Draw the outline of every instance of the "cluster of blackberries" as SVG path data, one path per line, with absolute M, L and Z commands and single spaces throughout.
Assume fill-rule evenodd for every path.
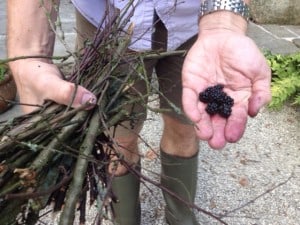
M 225 118 L 228 118 L 231 114 L 232 110 L 231 109 L 234 103 L 234 100 L 223 91 L 224 86 L 221 84 L 217 84 L 217 85 L 209 87 L 199 94 L 199 100 L 204 103 L 207 103 L 206 110 L 207 113 L 211 115 L 219 114 L 221 116 Z

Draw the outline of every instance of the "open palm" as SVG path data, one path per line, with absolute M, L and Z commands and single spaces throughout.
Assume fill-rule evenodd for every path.
M 260 108 L 270 101 L 270 69 L 264 57 L 251 39 L 242 34 L 237 34 L 230 31 L 213 31 L 200 34 L 198 39 L 188 53 L 186 57 L 182 72 L 183 92 L 182 100 L 185 113 L 195 124 L 197 136 L 201 139 L 207 141 L 211 147 L 216 149 L 223 148 L 227 142 L 237 142 L 242 136 L 246 126 L 248 115 L 253 117 L 257 114 Z M 205 112 L 205 104 L 199 101 L 198 97 L 200 92 L 210 86 L 223 83 L 225 92 L 234 99 L 234 103 L 231 116 L 226 119 L 217 115 L 211 116 Z

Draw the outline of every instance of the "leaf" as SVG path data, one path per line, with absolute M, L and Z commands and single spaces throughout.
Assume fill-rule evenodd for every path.
M 300 53 L 284 55 L 278 54 L 273 54 L 267 51 L 265 54 L 267 61 L 271 68 L 272 72 L 271 88 L 272 96 L 272 100 L 268 107 L 273 108 L 279 108 L 286 102 L 292 100 L 294 105 L 300 105 L 299 97 L 298 97 L 300 89 Z
M 294 98 L 294 102 L 291 104 L 296 105 L 300 105 L 300 93 Z

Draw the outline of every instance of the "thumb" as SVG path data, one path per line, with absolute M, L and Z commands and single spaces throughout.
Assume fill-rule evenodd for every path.
M 75 85 L 74 83 L 68 82 L 57 77 L 52 80 L 47 87 L 47 91 L 45 94 L 45 99 L 51 100 L 56 102 L 57 103 L 65 105 L 69 105 L 74 108 L 77 108 L 82 106 L 87 105 L 87 109 L 91 109 L 96 103 L 97 98 L 96 97 L 93 93 L 89 91 L 85 88 L 79 85 Z

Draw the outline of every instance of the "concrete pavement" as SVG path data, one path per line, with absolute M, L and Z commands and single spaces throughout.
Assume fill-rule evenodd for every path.
M 239 143 L 227 145 L 222 151 L 211 150 L 206 143 L 201 143 L 200 148 L 198 177 L 198 190 L 196 200 L 196 204 L 205 209 L 217 214 L 225 214 L 224 220 L 231 225 L 299 225 L 300 211 L 300 114 L 298 109 L 285 106 L 281 111 L 271 111 L 265 108 L 255 119 L 249 119 L 247 129 L 243 138 Z M 280 25 L 271 25 L 267 24 L 259 25 L 250 22 L 248 34 L 257 44 L 260 48 L 270 50 L 275 53 L 285 53 L 300 52 L 296 44 L 300 38 L 300 26 Z M 149 184 L 148 189 L 144 185 L 141 192 L 143 225 L 159 225 L 164 224 L 163 213 L 164 204 L 160 191 Z M 142 131 L 142 136 L 152 147 L 156 152 L 159 148 L 159 139 L 162 131 L 160 115 L 149 111 L 148 118 Z M 75 37 L 73 8 L 68 0 L 62 0 L 61 15 L 62 26 L 68 43 L 73 43 Z M 154 178 L 159 179 L 152 172 L 159 172 L 160 168 L 158 158 L 149 157 L 149 147 L 141 143 L 141 154 L 146 156 L 142 162 L 144 169 L 144 173 Z M 0 58 L 5 58 L 5 10 L 0 10 Z M 11 109 L 0 115 L 0 120 L 5 120 L 20 114 L 19 106 L 15 106 Z M 197 212 L 200 223 L 207 225 L 219 224 L 214 219 Z M 60 43 L 56 43 L 55 55 L 64 55 L 65 49 Z M 0 9 L 5 9 L 5 1 L 0 1 Z M 56 224 L 55 220 L 51 221 L 49 217 L 46 224 Z M 152 173 L 145 169 L 151 169 Z M 153 193 L 148 190 L 149 186 Z

